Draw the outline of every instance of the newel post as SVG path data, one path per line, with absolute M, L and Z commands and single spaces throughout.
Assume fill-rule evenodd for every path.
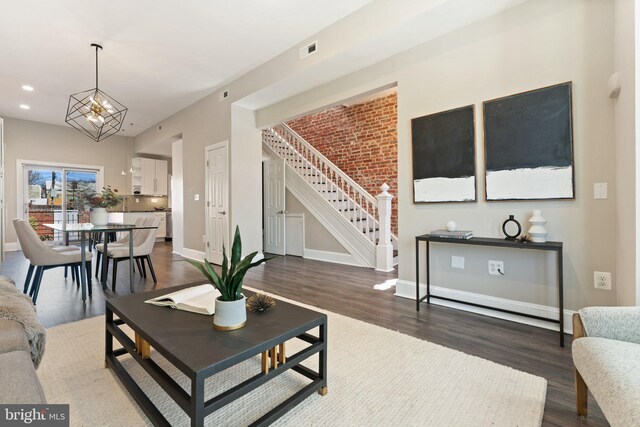
M 379 239 L 376 248 L 376 270 L 387 272 L 393 271 L 393 248 L 391 240 L 391 203 L 393 196 L 387 192 L 390 188 L 385 182 L 381 187 L 382 193 L 376 196 L 378 205 L 379 225 Z

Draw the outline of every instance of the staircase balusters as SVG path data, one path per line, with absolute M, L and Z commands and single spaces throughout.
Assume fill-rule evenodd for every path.
M 378 207 L 378 200 L 361 187 L 347 175 L 285 124 L 281 124 L 263 130 L 263 141 L 277 154 L 283 159 L 318 192 L 326 194 L 326 199 L 375 245 L 378 239 L 376 235 L 383 237 L 382 229 L 376 233 L 376 229 L 380 226 L 378 218 L 380 213 Z M 396 236 L 391 236 L 392 240 L 397 241 Z

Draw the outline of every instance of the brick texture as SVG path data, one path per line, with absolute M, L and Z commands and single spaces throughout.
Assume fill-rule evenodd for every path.
M 397 95 L 395 93 L 358 104 L 335 107 L 325 111 L 293 120 L 287 123 L 290 127 L 366 190 L 374 196 L 380 193 L 380 186 L 386 182 L 390 188 L 389 192 L 393 195 L 391 224 L 392 232 L 397 235 L 398 231 L 397 210 L 397 166 L 398 162 L 397 139 Z

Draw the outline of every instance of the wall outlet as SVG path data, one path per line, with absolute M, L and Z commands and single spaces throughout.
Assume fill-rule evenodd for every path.
M 451 267 L 453 268 L 462 269 L 466 268 L 464 266 L 465 259 L 464 257 L 456 256 L 452 256 L 451 259 Z
M 202 242 L 205 243 L 206 243 L 206 235 L 202 235 Z
M 504 269 L 504 265 L 503 261 L 489 260 L 488 263 L 488 273 L 491 275 L 503 275 L 505 274 Z
M 610 272 L 602 272 L 594 271 L 594 286 L 596 289 L 607 290 L 612 290 L 612 281 Z
M 139 203 L 140 201 L 140 199 L 139 198 L 135 198 L 135 203 Z
M 156 198 L 151 198 L 151 203 L 155 204 L 158 203 L 158 199 Z

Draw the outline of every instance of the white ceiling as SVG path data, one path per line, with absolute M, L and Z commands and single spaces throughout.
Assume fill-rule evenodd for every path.
M 372 0 L 184 0 L 177 2 L 170 0 L 149 0 L 94 2 L 75 0 L 22 0 L 3 3 L 0 9 L 0 116 L 13 117 L 54 124 L 63 125 L 69 94 L 94 87 L 94 51 L 88 46 L 93 42 L 99 42 L 105 47 L 100 56 L 100 88 L 129 108 L 123 135 L 134 136 L 156 123 L 202 98 L 221 84 L 234 79 L 363 6 Z M 33 86 L 36 91 L 28 93 L 20 88 L 25 84 Z M 19 104 L 27 104 L 32 108 L 26 111 L 19 108 Z

